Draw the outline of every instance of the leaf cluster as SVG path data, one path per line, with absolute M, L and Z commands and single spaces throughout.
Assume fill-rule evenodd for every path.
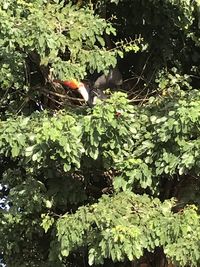
M 186 180 L 190 181 L 190 174 L 196 176 L 196 182 L 188 187 L 188 192 L 192 192 L 184 199 L 184 203 L 199 203 L 198 191 L 199 185 L 199 110 L 200 93 L 196 90 L 184 92 L 175 99 L 168 96 L 161 100 L 153 99 L 144 107 L 136 107 L 131 105 L 125 94 L 121 93 L 116 93 L 105 102 L 99 102 L 93 109 L 88 110 L 86 116 L 80 113 L 76 115 L 67 110 L 58 112 L 53 116 L 45 112 L 33 114 L 30 118 L 22 116 L 1 121 L 0 136 L 0 157 L 7 160 L 1 183 L 10 188 L 10 193 L 6 197 L 6 201 L 11 208 L 7 211 L 2 209 L 1 238 L 7 240 L 9 248 L 2 244 L 1 248 L 8 263 L 11 254 L 16 256 L 16 261 L 21 251 L 20 246 L 37 246 L 38 242 L 31 244 L 34 235 L 40 240 L 49 240 L 49 234 L 58 231 L 58 240 L 55 235 L 51 240 L 52 244 L 50 259 L 56 262 L 63 261 L 68 254 L 89 245 L 89 264 L 100 263 L 107 258 L 118 261 L 139 259 L 146 250 L 152 251 L 157 247 L 163 246 L 165 254 L 172 260 L 183 266 L 187 264 L 197 267 L 199 261 L 198 246 L 199 238 L 195 231 L 199 226 L 199 218 L 193 206 L 185 208 L 182 213 L 173 214 L 171 210 L 173 202 L 162 203 L 145 196 L 136 196 L 130 192 L 134 191 L 143 194 L 148 187 L 152 194 L 161 194 L 160 187 L 164 181 L 175 180 L 178 173 L 180 184 Z M 81 204 L 94 202 L 108 186 L 112 186 L 117 195 L 102 198 L 99 203 L 88 207 L 82 207 L 73 215 L 64 213 L 76 211 Z M 12 232 L 20 232 L 21 239 L 13 238 Z M 34 263 L 38 255 L 31 253 L 31 259 Z M 45 260 L 45 254 L 41 250 L 41 260 Z M 6 232 L 8 228 L 12 229 L 11 235 Z M 98 189 L 96 193 L 91 193 L 91 189 Z M 111 177 L 106 176 L 107 171 L 111 173 Z M 54 255 L 62 255 L 60 260 Z M 176 196 L 183 200 L 183 196 Z M 47 233 L 43 233 L 42 226 Z M 26 255 L 22 256 L 26 262 Z
M 188 265 L 196 267 L 200 259 L 199 250 L 199 237 L 197 233 L 200 226 L 200 219 L 196 212 L 195 207 L 192 206 L 188 207 L 182 212 L 174 214 L 170 211 L 173 205 L 173 200 L 161 203 L 158 199 L 152 199 L 145 195 L 141 196 L 126 192 L 117 194 L 111 198 L 107 196 L 102 197 L 97 203 L 87 207 L 80 207 L 76 213 L 72 215 L 67 214 L 57 221 L 57 230 L 58 242 L 60 249 L 60 257 L 66 257 L 72 249 L 72 251 L 82 246 L 87 246 L 89 251 L 89 264 L 99 263 L 103 263 L 104 259 L 110 258 L 114 261 L 124 261 L 127 257 L 130 261 L 141 258 L 145 250 L 152 252 L 156 247 L 162 246 L 166 255 L 182 266 Z

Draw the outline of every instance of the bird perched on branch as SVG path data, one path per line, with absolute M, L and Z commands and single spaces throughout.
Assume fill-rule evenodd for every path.
M 81 94 L 86 103 L 91 107 L 92 106 L 96 104 L 96 100 L 99 99 L 105 99 L 107 98 L 105 94 L 103 92 L 104 89 L 111 88 L 115 88 L 120 85 L 122 84 L 122 76 L 117 67 L 109 71 L 108 75 L 104 74 L 97 78 L 97 79 L 94 84 L 94 87 L 91 89 L 85 85 L 85 84 L 74 79 L 75 80 L 68 80 L 64 81 L 58 80 L 54 80 L 54 82 L 56 82 L 62 85 L 63 86 L 67 86 L 69 89 L 74 90 Z

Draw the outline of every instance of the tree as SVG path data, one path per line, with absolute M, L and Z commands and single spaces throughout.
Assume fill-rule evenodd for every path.
M 0 203 L 0 252 L 7 267 L 30 266 L 117 266 L 121 262 L 122 266 L 140 266 L 143 262 L 150 266 L 164 266 L 171 263 L 175 266 L 199 266 L 200 260 L 199 171 L 199 144 L 200 100 L 198 72 L 199 46 L 198 40 L 199 1 L 139 1 L 135 0 L 87 2 L 50 1 L 40 0 L 24 1 L 0 1 L 1 28 L 0 55 L 1 61 L 0 82 L 1 86 L 0 157 L 1 172 Z M 111 93 L 105 101 L 99 101 L 92 109 L 79 103 L 75 96 L 71 97 L 63 88 L 55 86 L 53 79 L 91 79 L 98 73 L 105 72 L 115 66 L 119 57 L 123 58 L 119 63 L 119 67 L 127 66 L 123 75 L 129 79 L 123 85 L 122 92 Z M 113 48 L 107 46 L 108 35 Z M 112 25 L 107 19 L 112 17 Z M 134 73 L 130 76 L 132 66 Z

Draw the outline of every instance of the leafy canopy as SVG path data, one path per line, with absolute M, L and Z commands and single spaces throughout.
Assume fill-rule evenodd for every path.
M 178 266 L 199 266 L 200 258 L 199 181 L 199 143 L 200 114 L 199 71 L 199 1 L 182 1 L 178 0 L 152 1 L 127 0 L 94 2 L 80 1 L 74 4 L 70 1 L 20 0 L 0 0 L 0 85 L 1 89 L 0 130 L 0 238 L 0 254 L 8 267 L 29 266 L 78 266 L 89 265 L 108 264 L 121 261 L 132 261 L 139 265 L 141 258 L 152 263 L 152 255 L 160 249 L 163 259 Z M 125 76 L 131 75 L 129 70 L 133 70 L 133 80 L 140 74 L 132 88 L 127 90 L 125 81 L 123 90 L 128 93 L 117 92 L 91 109 L 84 107 L 73 109 L 66 106 L 63 110 L 39 111 L 34 108 L 27 114 L 25 110 L 33 101 L 35 105 L 42 100 L 42 90 L 59 95 L 51 85 L 52 78 L 65 79 L 75 78 L 81 80 L 90 73 L 105 71 L 116 65 L 117 56 L 125 56 Z M 116 48 L 108 50 L 105 40 L 108 36 L 112 37 L 111 41 L 116 41 Z M 143 98 L 139 105 L 134 105 L 134 96 L 139 86 L 138 98 Z M 140 34 L 145 42 L 133 41 L 136 34 Z M 105 13 L 111 18 L 107 20 L 101 13 Z

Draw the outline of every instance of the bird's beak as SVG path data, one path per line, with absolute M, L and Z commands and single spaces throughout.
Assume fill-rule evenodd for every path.
M 89 93 L 85 86 L 83 85 L 82 85 L 78 88 L 78 92 L 82 95 L 83 99 L 87 102 L 89 101 Z

